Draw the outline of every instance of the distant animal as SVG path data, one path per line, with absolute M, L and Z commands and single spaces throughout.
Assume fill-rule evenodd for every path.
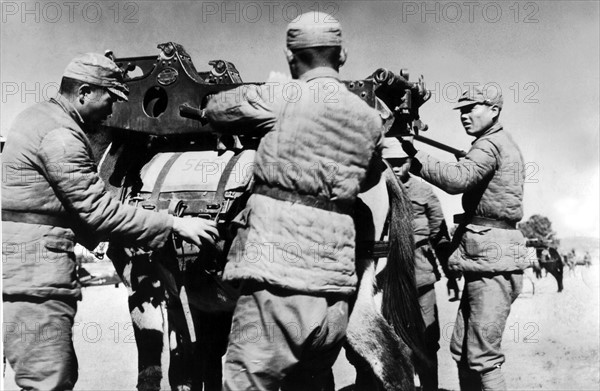
M 557 250 L 551 246 L 546 249 L 538 249 L 536 250 L 538 261 L 538 265 L 533 265 L 532 267 L 537 278 L 541 278 L 541 271 L 543 268 L 546 272 L 551 274 L 556 279 L 558 287 L 558 292 L 562 292 L 563 288 L 563 259 Z

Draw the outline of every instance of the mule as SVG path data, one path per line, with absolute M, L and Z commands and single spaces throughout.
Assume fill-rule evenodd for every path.
M 235 288 L 220 280 L 227 243 L 222 243 L 221 251 L 182 255 L 188 260 L 196 256 L 197 260 L 186 267 L 177 243 L 171 243 L 164 250 L 150 254 L 141 251 L 133 252 L 111 243 L 109 255 L 129 291 L 129 305 L 138 353 L 138 388 L 142 390 L 170 388 L 180 390 L 195 389 L 216 390 L 221 388 L 221 358 L 226 349 L 232 314 L 237 296 Z M 412 217 L 410 202 L 392 171 L 381 162 L 380 168 L 381 179 L 372 189 L 361 195 L 357 208 L 357 246 L 366 250 L 357 256 L 357 272 L 360 277 L 360 288 L 348 330 L 348 348 L 354 352 L 353 361 L 357 366 L 357 385 L 368 381 L 382 389 L 410 389 L 413 381 L 413 358 L 420 350 L 422 323 L 414 279 Z M 120 183 L 126 184 L 121 191 L 124 202 L 132 202 L 144 188 L 145 177 L 152 176 L 152 162 L 159 160 L 155 157 L 140 168 L 135 180 L 130 177 Z M 370 338 L 378 348 L 374 350 L 365 337 Z M 155 185 L 146 183 L 146 192 Z M 138 185 L 137 192 L 131 189 Z
M 546 249 L 536 249 L 537 256 L 539 265 L 539 271 L 536 270 L 534 265 L 534 271 L 536 271 L 536 277 L 541 279 L 541 269 L 545 269 L 547 273 L 549 273 L 556 279 L 558 288 L 558 292 L 562 292 L 563 288 L 563 262 L 562 258 L 558 252 L 556 248 L 550 247 Z
M 355 388 L 359 390 L 414 390 L 414 361 L 423 366 L 428 364 L 423 353 L 423 336 L 424 326 L 419 307 L 414 268 L 414 244 L 411 203 L 403 187 L 391 169 L 382 164 L 380 168 L 381 179 L 377 185 L 359 196 L 355 217 L 357 232 L 357 270 L 360 280 L 357 298 L 352 311 L 347 331 L 347 358 L 355 366 L 357 373 Z

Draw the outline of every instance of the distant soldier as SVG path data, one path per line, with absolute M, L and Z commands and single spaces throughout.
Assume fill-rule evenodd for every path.
M 500 93 L 492 94 L 477 87 L 463 92 L 455 108 L 460 110 L 460 117 L 466 133 L 476 138 L 466 156 L 458 162 L 442 162 L 422 151 L 417 151 L 411 142 L 404 141 L 402 145 L 407 153 L 415 159 L 411 171 L 450 194 L 463 194 L 462 202 L 465 214 L 455 216 L 455 223 L 460 223 L 451 241 L 455 250 L 449 260 L 449 269 L 465 275 L 465 285 L 450 346 L 453 357 L 458 365 L 461 390 L 505 390 L 506 386 L 501 370 L 505 357 L 501 350 L 501 342 L 511 305 L 522 289 L 523 269 L 528 266 L 524 235 L 515 226 L 523 217 L 523 203 L 524 167 L 522 155 L 517 145 L 499 122 L 503 101 Z
M 587 252 L 586 250 L 583 260 L 584 265 L 589 267 L 590 265 L 591 267 L 591 256 L 588 250 Z
M 449 235 L 440 203 L 430 186 L 421 180 L 409 174 L 409 170 L 412 160 L 402 149 L 400 142 L 395 138 L 387 137 L 384 143 L 383 158 L 389 162 L 397 176 L 403 184 L 412 203 L 415 246 L 415 274 L 420 306 L 425 328 L 425 352 L 431 364 L 430 368 L 416 366 L 423 391 L 438 390 L 437 352 L 439 348 L 440 329 L 434 284 L 441 278 L 437 265 L 438 258 L 443 270 L 447 272 L 447 255 L 442 251 L 449 243 Z M 458 287 L 456 281 L 451 273 L 446 273 L 449 275 L 448 282 L 449 291 L 453 290 L 456 298 L 458 294 Z

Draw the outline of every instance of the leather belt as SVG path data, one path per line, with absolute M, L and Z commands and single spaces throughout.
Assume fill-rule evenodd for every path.
M 66 228 L 71 228 L 71 225 L 66 217 L 32 212 L 6 210 L 2 210 L 2 221 L 11 222 L 45 225 Z
M 464 214 L 458 214 L 454 216 L 454 223 L 463 225 L 472 224 L 496 228 L 511 230 L 516 230 L 516 223 L 503 220 L 498 220 L 490 218 L 478 216 L 474 216 L 468 217 Z
M 389 253 L 390 247 L 390 243 L 387 241 L 357 241 L 356 246 L 356 258 L 372 258 L 376 259 L 383 258 L 387 258 Z
M 305 194 L 301 194 L 281 188 L 271 186 L 261 183 L 254 186 L 253 193 L 263 195 L 274 199 L 296 203 L 315 208 L 342 214 L 350 214 L 354 211 L 352 205 L 333 201 L 323 197 Z
M 416 242 L 415 243 L 415 249 L 425 245 L 429 244 L 429 239 L 422 239 Z

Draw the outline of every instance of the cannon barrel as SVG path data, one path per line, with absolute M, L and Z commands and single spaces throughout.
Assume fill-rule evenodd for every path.
M 458 159 L 466 156 L 468 152 L 454 148 L 442 143 L 417 134 L 414 135 L 414 139 L 421 142 L 439 149 L 454 154 Z

